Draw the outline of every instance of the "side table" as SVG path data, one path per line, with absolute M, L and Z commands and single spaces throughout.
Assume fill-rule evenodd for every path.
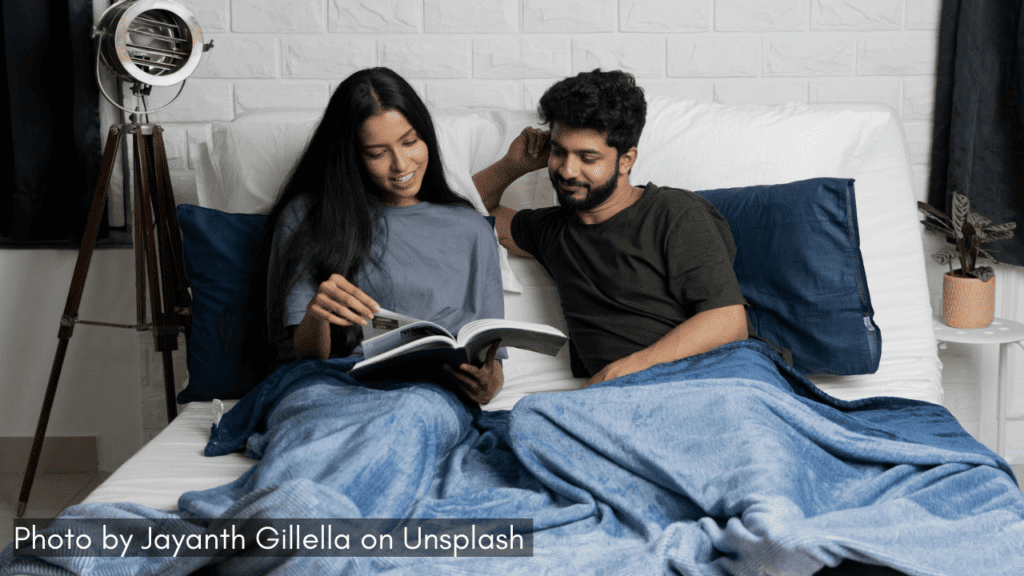
M 940 316 L 932 316 L 936 339 L 940 342 L 986 345 L 998 344 L 1000 347 L 997 388 L 994 398 L 997 417 L 996 452 L 1004 457 L 1005 443 L 1006 403 L 1008 403 L 1009 385 L 1006 374 L 1008 345 L 1015 344 L 1024 350 L 1024 324 L 996 317 L 988 327 L 977 329 L 961 329 L 947 326 Z M 982 417 L 993 408 L 982 406 Z

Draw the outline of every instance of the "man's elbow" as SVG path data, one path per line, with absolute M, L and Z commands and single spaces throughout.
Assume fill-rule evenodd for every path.
M 734 305 L 720 309 L 720 313 L 722 317 L 721 328 L 720 333 L 723 340 L 722 344 L 745 340 L 749 336 L 746 308 L 742 305 Z

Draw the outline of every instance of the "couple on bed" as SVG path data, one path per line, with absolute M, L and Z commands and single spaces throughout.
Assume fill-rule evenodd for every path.
M 628 179 L 647 114 L 644 94 L 627 72 L 595 70 L 557 82 L 540 98 L 540 111 L 551 132 L 527 127 L 513 142 L 504 158 L 472 177 L 478 192 L 493 216 L 500 241 L 512 252 L 537 258 L 557 282 L 569 330 L 574 373 L 592 384 L 707 351 L 748 336 L 745 302 L 733 271 L 734 244 L 726 221 L 708 201 L 690 192 L 633 186 Z M 467 321 L 504 315 L 497 250 L 489 224 L 446 184 L 430 114 L 410 86 L 392 70 L 379 68 L 356 72 L 338 87 L 310 143 L 267 221 L 273 234 L 268 283 L 269 320 L 283 360 L 349 355 L 357 345 L 355 336 L 380 307 L 440 323 L 454 333 Z M 518 212 L 499 205 L 503 191 L 518 177 L 546 166 L 561 207 Z M 483 365 L 446 366 L 445 373 L 473 401 L 485 405 L 499 390 L 504 380 L 496 342 Z
M 473 182 L 493 216 L 499 240 L 512 251 L 536 257 L 557 282 L 569 332 L 574 375 L 589 377 L 588 385 L 638 372 L 658 364 L 700 354 L 749 336 L 744 299 L 733 271 L 734 244 L 726 221 L 711 204 L 696 194 L 654 186 L 634 187 L 628 179 L 647 112 L 643 92 L 626 72 L 596 70 L 557 82 L 541 97 L 539 109 L 551 132 L 525 127 L 501 160 L 473 176 Z M 379 307 L 439 323 L 454 333 L 470 320 L 504 316 L 497 242 L 491 225 L 445 183 L 436 136 L 427 110 L 408 83 L 390 69 L 377 68 L 358 71 L 341 83 L 266 223 L 273 232 L 269 259 L 268 306 L 271 334 L 277 334 L 279 362 L 299 358 L 325 359 L 359 353 L 357 335 Z M 421 447 L 439 464 L 474 425 L 476 405 L 490 402 L 504 382 L 498 342 L 493 343 L 482 365 L 447 366 L 413 384 L 345 383 L 300 392 L 332 406 L 332 417 L 354 423 L 344 454 L 332 455 L 329 474 L 344 476 L 336 485 L 353 500 L 363 517 L 404 517 L 422 491 L 430 484 L 434 469 L 409 470 L 391 460 L 389 439 L 399 426 L 408 444 Z M 519 177 L 546 165 L 561 207 L 517 212 L 499 205 L 503 190 Z M 277 429 L 291 429 L 309 415 L 287 410 L 272 423 Z M 369 477 L 378 489 L 364 489 Z

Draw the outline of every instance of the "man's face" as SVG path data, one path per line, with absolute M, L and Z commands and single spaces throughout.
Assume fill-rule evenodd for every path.
M 612 196 L 618 185 L 619 169 L 619 155 L 617 150 L 607 144 L 605 134 L 592 129 L 567 126 L 556 122 L 551 131 L 551 151 L 549 157 L 549 176 L 561 205 L 577 212 L 591 210 L 599 206 Z

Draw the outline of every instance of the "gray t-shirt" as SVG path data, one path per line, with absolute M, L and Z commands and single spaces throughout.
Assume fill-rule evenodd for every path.
M 380 266 L 367 264 L 355 280 L 349 279 L 383 307 L 408 316 L 433 321 L 455 333 L 465 324 L 478 318 L 504 318 L 503 296 L 497 244 L 492 228 L 486 219 L 470 208 L 421 202 L 407 207 L 386 206 L 383 216 L 388 237 L 376 241 L 373 249 Z M 301 322 L 309 302 L 316 294 L 317 284 L 306 270 L 288 292 L 283 326 L 295 326 Z M 296 201 L 287 207 L 275 235 L 270 265 L 275 266 L 278 253 L 305 214 L 305 203 Z

